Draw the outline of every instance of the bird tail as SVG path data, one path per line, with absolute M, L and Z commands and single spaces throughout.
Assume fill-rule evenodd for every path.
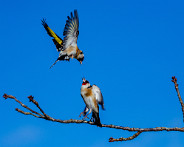
M 104 104 L 102 103 L 100 104 L 103 110 L 105 110 Z
M 99 113 L 93 112 L 92 113 L 92 117 L 93 117 L 95 121 L 94 121 L 97 126 L 102 127 L 102 125 L 100 121 Z
M 59 60 L 58 59 L 51 65 L 50 70 Z

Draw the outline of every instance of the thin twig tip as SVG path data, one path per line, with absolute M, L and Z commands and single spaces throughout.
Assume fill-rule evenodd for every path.
M 175 83 L 177 82 L 177 78 L 174 76 L 173 76 L 171 81 Z
M 30 96 L 28 96 L 29 101 L 32 102 L 34 98 L 31 94 Z
M 9 95 L 5 94 L 2 96 L 6 99 L 9 97 L 7 96 Z
M 15 99 L 15 97 L 11 95 L 4 94 L 3 96 L 6 100 L 8 98 Z
M 109 140 L 109 142 L 114 142 L 114 138 L 110 137 Z

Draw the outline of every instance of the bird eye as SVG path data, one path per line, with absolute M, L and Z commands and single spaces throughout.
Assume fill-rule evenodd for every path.
M 80 54 L 83 54 L 83 52 L 80 52 Z

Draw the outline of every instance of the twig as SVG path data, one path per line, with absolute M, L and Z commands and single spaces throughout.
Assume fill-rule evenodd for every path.
M 110 139 L 109 137 L 109 142 L 120 141 L 125 141 L 132 140 L 137 137 L 143 132 L 139 131 L 138 132 L 131 136 L 127 138 L 123 138 L 123 137 L 116 139 L 111 137 Z
M 172 81 L 175 85 L 175 88 L 180 102 L 182 108 L 183 116 L 183 123 L 184 121 L 184 104 L 181 97 L 178 86 L 177 82 L 177 78 L 174 76 L 172 77 Z
M 42 116 L 44 116 L 39 113 L 31 109 L 27 106 L 17 99 L 15 99 L 17 98 L 11 95 L 4 94 L 3 96 L 5 99 L 9 98 L 13 99 L 17 102 L 23 107 L 27 109 L 33 113 L 34 113 L 42 117 Z
M 35 98 L 31 95 L 29 96 L 28 97 L 29 101 L 35 104 L 45 117 L 49 117 L 50 116 L 46 115 L 44 111 L 42 110 L 44 109 L 41 109 L 37 101 L 32 98 Z
M 25 112 L 17 108 L 15 110 L 23 114 L 28 115 L 33 115 L 34 117 L 41 118 L 40 116 L 34 114 L 29 112 Z

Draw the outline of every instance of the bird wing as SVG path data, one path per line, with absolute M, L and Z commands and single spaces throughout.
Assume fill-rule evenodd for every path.
M 63 48 L 63 40 L 55 33 L 54 32 L 48 25 L 49 24 L 47 24 L 45 19 L 41 20 L 42 22 L 42 24 L 47 32 L 49 36 L 53 37 L 53 39 L 52 39 L 55 45 L 56 45 L 57 51 L 61 51 Z
M 77 45 L 77 41 L 79 33 L 79 20 L 77 10 L 74 10 L 74 16 L 72 12 L 71 13 L 71 17 L 68 16 L 68 18 L 67 16 L 68 20 L 66 22 L 63 34 L 64 38 L 63 45 L 64 47 L 63 48 L 64 50 L 70 46 L 70 45 L 75 46 Z
M 99 105 L 100 104 L 101 105 L 103 110 L 106 108 L 104 108 L 104 104 L 103 97 L 101 91 L 99 87 L 95 85 L 93 85 L 92 88 L 93 92 L 95 95 L 96 99 Z

